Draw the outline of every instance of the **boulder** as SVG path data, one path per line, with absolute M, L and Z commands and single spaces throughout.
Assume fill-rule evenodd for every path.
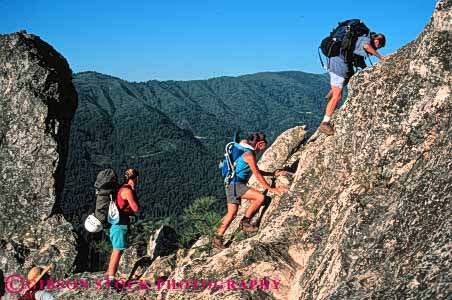
M 58 202 L 63 188 L 65 166 L 68 148 L 69 129 L 77 104 L 77 96 L 72 81 L 72 73 L 67 62 L 56 50 L 36 36 L 21 32 L 9 34 L 0 35 L 0 196 L 0 269 L 6 276 L 11 272 L 26 274 L 33 265 L 46 265 L 52 262 L 56 265 L 52 273 L 61 277 L 71 273 L 76 253 L 76 238 L 71 225 L 61 216 Z

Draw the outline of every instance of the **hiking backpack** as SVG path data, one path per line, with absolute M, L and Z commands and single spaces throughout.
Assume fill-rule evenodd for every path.
M 110 203 L 110 202 L 115 201 L 117 195 L 118 189 L 118 179 L 116 174 L 113 169 L 106 169 L 99 172 L 96 179 L 94 186 L 96 190 L 96 206 L 95 210 L 94 215 L 105 227 L 109 225 L 107 221 Z
M 238 134 L 235 134 L 232 142 L 226 144 L 224 154 L 224 159 L 219 165 L 221 176 L 224 177 L 224 183 L 227 187 L 235 178 L 235 163 L 237 159 L 250 150 L 246 150 L 246 149 L 239 145 L 239 141 Z
M 322 52 L 326 57 L 330 57 L 337 56 L 343 54 L 346 64 L 352 64 L 354 59 L 353 53 L 358 37 L 369 34 L 370 30 L 361 20 L 357 19 L 351 19 L 343 22 L 339 22 L 338 26 L 331 32 L 329 36 L 323 39 L 319 47 Z M 324 65 L 319 53 L 320 60 L 323 68 Z

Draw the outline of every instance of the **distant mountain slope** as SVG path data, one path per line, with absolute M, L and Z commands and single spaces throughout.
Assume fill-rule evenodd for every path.
M 99 100 L 94 103 L 111 111 L 123 104 L 132 102 L 138 105 L 149 105 L 163 112 L 177 125 L 181 128 L 191 130 L 195 136 L 211 137 L 216 136 L 219 140 L 222 133 L 222 138 L 229 138 L 233 129 L 239 127 L 245 130 L 263 130 L 274 138 L 282 131 L 301 121 L 308 122 L 310 126 L 316 126 L 320 118 L 318 114 L 324 107 L 323 96 L 328 90 L 327 76 L 293 71 L 291 72 L 260 73 L 236 77 L 222 77 L 206 80 L 184 81 L 149 81 L 141 83 L 130 83 L 114 77 L 92 72 L 79 73 L 75 75 L 75 83 L 82 99 L 87 95 Z
M 158 218 L 178 214 L 197 196 L 211 195 L 224 199 L 221 179 L 218 175 L 215 160 L 221 157 L 222 148 L 238 127 L 246 131 L 263 130 L 272 139 L 284 130 L 300 122 L 317 127 L 324 106 L 323 95 L 329 90 L 326 76 L 296 72 L 261 73 L 237 77 L 223 77 L 206 80 L 186 81 L 149 81 L 141 83 L 134 83 L 94 72 L 84 72 L 74 75 L 74 81 L 79 97 L 79 106 L 73 122 L 70 145 L 69 160 L 67 166 L 64 198 L 62 206 L 65 213 L 75 224 L 80 222 L 81 215 L 86 215 L 94 199 L 93 183 L 97 172 L 108 165 L 121 172 L 127 166 L 136 167 L 141 173 L 139 195 L 146 215 Z M 221 202 L 218 207 L 224 207 Z

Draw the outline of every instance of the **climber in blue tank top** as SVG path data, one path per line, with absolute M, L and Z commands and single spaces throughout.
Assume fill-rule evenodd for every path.
M 251 168 L 248 163 L 244 160 L 245 155 L 241 155 L 236 161 L 235 164 L 235 176 L 232 181 L 234 183 L 240 182 L 245 183 L 248 181 L 252 174 Z M 254 149 L 253 149 L 244 142 L 242 143 L 237 145 L 237 147 L 242 149 L 245 153 L 250 152 L 254 152 Z
M 223 240 L 223 236 L 230 224 L 237 214 L 238 208 L 241 203 L 241 199 L 250 200 L 251 204 L 246 211 L 245 215 L 240 224 L 243 231 L 248 232 L 254 232 L 259 229 L 250 223 L 251 218 L 264 202 L 265 198 L 264 194 L 254 189 L 247 186 L 247 182 L 253 174 L 259 182 L 268 192 L 275 193 L 281 193 L 287 191 L 285 188 L 272 188 L 265 180 L 261 173 L 269 173 L 267 172 L 261 172 L 258 168 L 255 155 L 265 149 L 267 145 L 265 134 L 261 133 L 254 133 L 239 143 L 236 147 L 240 147 L 244 152 L 240 157 L 235 160 L 234 165 L 235 175 L 230 184 L 225 187 L 227 202 L 227 213 L 224 217 L 215 237 L 212 241 L 214 247 L 220 249 L 224 249 Z M 287 174 L 287 171 L 277 171 L 270 175 L 279 176 Z

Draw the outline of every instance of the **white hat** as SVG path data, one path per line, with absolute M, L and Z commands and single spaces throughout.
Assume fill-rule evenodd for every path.
M 84 225 L 86 230 L 92 233 L 95 233 L 101 231 L 103 228 L 102 223 L 92 214 L 86 218 Z

